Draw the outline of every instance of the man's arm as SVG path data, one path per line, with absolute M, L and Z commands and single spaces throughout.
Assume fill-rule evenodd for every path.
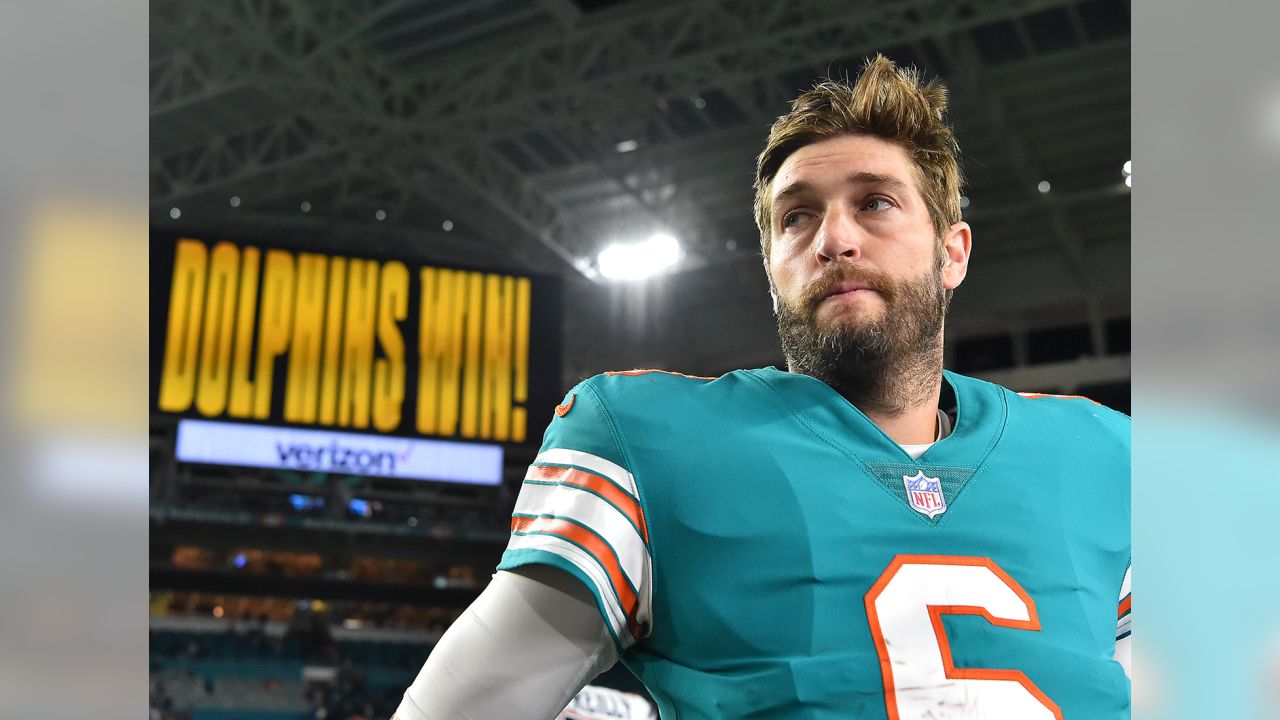
M 513 572 L 498 571 L 487 588 L 442 637 L 403 699 L 392 720 L 549 720 L 555 717 L 587 682 L 617 662 L 617 650 L 590 591 L 579 580 L 554 567 L 534 564 Z

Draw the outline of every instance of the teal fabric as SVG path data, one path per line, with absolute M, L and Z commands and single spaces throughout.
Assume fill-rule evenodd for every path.
M 595 376 L 573 388 L 571 412 L 552 420 L 542 449 L 566 448 L 600 455 L 634 474 L 648 525 L 652 568 L 652 632 L 625 651 L 622 660 L 647 686 L 665 718 L 887 718 L 885 690 L 864 598 L 897 555 L 935 555 L 985 558 L 1012 577 L 1036 603 L 1041 631 L 999 627 L 976 615 L 941 616 L 956 667 L 1020 670 L 1071 719 L 1128 718 L 1129 684 L 1122 668 L 1112 660 L 1120 585 L 1130 560 L 1129 419 L 1085 399 L 1025 398 L 1000 387 L 948 372 L 945 376 L 958 404 L 954 432 L 915 461 L 851 404 L 817 379 L 765 367 L 706 380 L 664 373 Z M 941 482 L 948 509 L 931 520 L 910 507 L 901 477 L 918 471 Z M 538 562 L 565 566 L 549 553 L 525 550 L 503 556 L 502 569 Z

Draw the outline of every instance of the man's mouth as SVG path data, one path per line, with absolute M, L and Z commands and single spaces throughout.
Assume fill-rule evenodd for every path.
M 849 281 L 845 281 L 837 284 L 825 292 L 820 302 L 835 297 L 852 296 L 860 292 L 872 291 L 873 289 L 867 284 Z

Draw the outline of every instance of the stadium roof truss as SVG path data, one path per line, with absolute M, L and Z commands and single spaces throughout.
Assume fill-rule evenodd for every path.
M 156 0 L 151 7 L 151 198 L 155 225 L 171 224 L 170 208 L 181 207 L 182 221 L 250 237 L 287 235 L 466 264 L 517 268 L 598 280 L 591 258 L 609 241 L 667 229 L 684 242 L 686 271 L 759 260 L 751 207 L 754 162 L 771 122 L 797 93 L 822 76 L 852 75 L 875 50 L 943 77 L 952 89 L 953 117 L 965 156 L 968 210 L 993 290 L 957 300 L 962 330 L 972 332 L 1026 322 L 1025 313 L 1065 308 L 1063 318 L 1086 315 L 1096 328 L 1104 316 L 1127 313 L 1129 199 L 1120 166 L 1129 158 L 1129 8 L 1122 0 L 996 0 L 611 2 L 607 0 Z M 715 273 L 683 272 L 706 293 L 719 293 L 725 281 Z M 1041 276 L 1033 298 L 1025 295 L 1027 271 Z M 743 286 L 758 293 L 762 278 Z

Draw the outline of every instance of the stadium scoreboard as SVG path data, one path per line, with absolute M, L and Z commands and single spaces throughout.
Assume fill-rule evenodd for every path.
M 161 317 L 152 317 L 152 394 L 154 410 L 191 417 L 482 441 L 520 443 L 529 439 L 529 410 L 546 415 L 559 397 L 559 288 L 552 279 L 418 264 L 399 259 L 357 257 L 182 235 L 153 235 L 151 281 L 155 307 L 167 309 Z

